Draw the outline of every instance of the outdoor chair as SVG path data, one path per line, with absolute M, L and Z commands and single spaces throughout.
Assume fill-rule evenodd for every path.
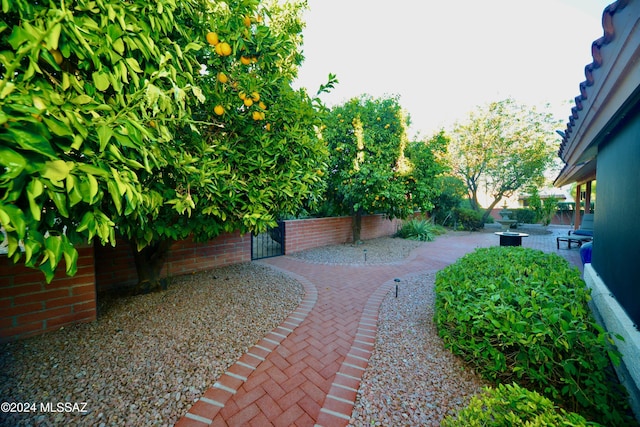
M 588 236 L 593 237 L 593 228 L 594 214 L 584 214 L 580 225 L 579 229 L 575 230 L 571 230 L 567 233 L 570 235 L 572 234 L 580 236 Z

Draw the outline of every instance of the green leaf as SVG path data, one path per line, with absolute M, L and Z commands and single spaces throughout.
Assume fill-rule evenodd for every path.
M 142 69 L 141 69 L 139 64 L 137 60 L 136 59 L 132 57 L 129 57 L 125 59 L 125 60 L 130 68 L 136 73 L 143 73 Z
M 73 132 L 69 126 L 65 123 L 54 118 L 43 117 L 43 123 L 47 126 L 48 130 L 58 136 L 72 136 Z
M 100 72 L 94 72 L 92 75 L 94 84 L 96 88 L 100 91 L 105 91 L 109 88 L 110 84 L 109 77 L 106 73 Z
M 110 127 L 106 125 L 102 125 L 97 128 L 97 131 L 99 140 L 100 152 L 104 151 L 112 136 L 113 136 L 113 132 L 111 128 Z
M 10 127 L 6 134 L 9 138 L 2 138 L 0 133 L 0 138 L 7 140 L 12 143 L 16 143 L 23 149 L 36 152 L 52 159 L 56 158 L 56 154 L 48 140 L 39 134 L 33 133 L 22 128 L 16 128 Z
M 0 177 L 3 181 L 13 179 L 19 176 L 25 167 L 27 163 L 26 159 L 22 155 L 11 149 L 0 145 L 0 165 L 4 165 L 4 173 Z
M 92 211 L 87 211 L 83 216 L 79 224 L 76 229 L 77 232 L 89 231 L 89 240 L 93 237 L 95 233 L 96 224 L 94 214 Z
M 47 284 L 51 283 L 51 282 L 55 276 L 55 269 L 49 264 L 51 263 L 42 263 L 39 267 L 40 270 L 44 273 Z
M 50 198 L 54 203 L 57 209 L 59 214 L 68 219 L 69 215 L 66 203 L 67 203 L 67 199 L 65 194 L 50 190 L 48 190 L 48 194 Z
M 38 203 L 36 199 L 44 193 L 44 187 L 41 181 L 37 178 L 33 178 L 29 183 L 27 187 L 27 195 L 29 202 L 30 210 L 33 217 L 36 221 L 41 221 L 42 206 Z
M 77 268 L 78 252 L 64 235 L 63 237 L 62 246 L 66 267 L 66 274 L 69 276 L 74 276 L 77 272 Z
M 84 94 L 75 97 L 70 100 L 70 102 L 76 105 L 85 105 L 90 103 L 94 101 L 92 97 L 88 95 Z
M 45 250 L 48 256 L 49 264 L 53 272 L 60 260 L 62 256 L 62 236 L 50 235 L 45 238 Z
M 100 168 L 90 164 L 84 164 L 80 163 L 76 165 L 77 169 L 90 175 L 99 176 L 103 178 L 107 178 L 109 176 L 109 172 L 107 170 L 103 169 Z
M 89 183 L 90 193 L 89 191 L 90 196 L 90 200 L 93 201 L 98 193 L 98 189 L 99 189 L 97 180 L 96 179 L 93 175 L 89 174 L 87 174 L 87 178 Z
M 115 181 L 113 180 L 107 180 L 107 187 L 110 194 L 114 203 L 116 209 L 119 214 L 122 214 L 122 197 Z
M 0 220 L 2 224 L 6 231 L 14 231 L 17 233 L 17 237 L 20 239 L 24 238 L 26 229 L 26 223 L 24 215 L 22 211 L 17 207 L 13 205 L 0 205 Z
M 60 23 L 56 23 L 46 36 L 45 41 L 49 49 L 57 49 L 60 35 L 61 34 L 62 26 Z
M 49 161 L 45 162 L 44 170 L 41 170 L 40 172 L 42 176 L 53 181 L 61 181 L 67 178 L 70 172 L 73 168 L 73 163 L 60 160 L 53 161 Z
M 32 265 L 32 259 L 33 255 L 39 253 L 43 245 L 43 238 L 41 234 L 36 232 L 30 231 L 28 238 L 24 241 L 25 259 L 25 265 Z
M 2 91 L 0 91 L 0 99 L 4 99 L 13 92 L 16 87 L 14 83 L 10 82 L 8 82 L 2 87 Z

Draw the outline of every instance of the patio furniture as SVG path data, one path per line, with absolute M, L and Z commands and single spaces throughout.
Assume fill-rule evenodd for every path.
M 582 247 L 583 243 L 590 242 L 593 238 L 592 236 L 582 235 L 577 235 L 573 234 L 575 235 L 561 236 L 557 237 L 557 249 L 560 249 L 560 242 L 567 242 L 568 249 L 572 249 L 572 243 L 576 243 L 576 247 Z
M 589 236 L 593 237 L 593 228 L 594 214 L 584 214 L 580 225 L 579 229 L 575 230 L 571 230 L 567 233 L 570 235 Z
M 513 232 L 497 232 L 493 233 L 500 236 L 500 246 L 522 246 L 522 237 L 528 237 L 529 235 L 525 233 Z

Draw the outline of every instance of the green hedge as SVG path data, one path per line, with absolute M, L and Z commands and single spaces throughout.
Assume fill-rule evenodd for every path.
M 590 295 L 581 278 L 578 270 L 558 255 L 520 247 L 494 247 L 479 249 L 439 272 L 436 278 L 436 310 L 434 318 L 446 346 L 461 356 L 486 378 L 498 383 L 517 383 L 528 389 L 537 391 L 570 411 L 579 413 L 590 419 L 606 425 L 627 425 L 632 422 L 629 416 L 626 390 L 610 378 L 614 377 L 610 359 L 619 364 L 620 353 L 614 348 L 612 338 L 597 325 L 587 305 Z
M 535 224 L 539 222 L 536 212 L 530 209 L 515 209 L 515 218 L 518 224 Z
M 533 427 L 552 426 L 571 426 L 575 427 L 592 426 L 597 426 L 597 423 L 587 422 L 581 415 L 556 408 L 553 402 L 537 393 L 521 387 L 516 384 L 510 385 L 501 384 L 496 388 L 485 388 L 484 392 L 472 398 L 468 406 L 457 413 L 455 417 L 449 416 L 442 420 L 441 427 L 491 427 L 520 426 L 524 425 Z
M 471 209 L 463 208 L 453 208 L 452 213 L 453 217 L 458 229 L 461 229 L 471 231 L 475 231 L 483 228 L 484 224 L 482 221 L 482 213 Z

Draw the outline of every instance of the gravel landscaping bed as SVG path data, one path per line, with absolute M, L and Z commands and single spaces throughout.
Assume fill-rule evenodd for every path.
M 487 384 L 472 370 L 464 365 L 463 361 L 444 348 L 433 321 L 434 295 L 433 288 L 435 273 L 429 272 L 402 281 L 397 299 L 394 292 L 387 295 L 380 308 L 375 348 L 363 377 L 349 426 L 439 426 L 442 419 L 447 415 L 452 415 L 468 404 L 471 397 Z
M 309 262 L 331 264 L 338 264 L 342 265 L 353 264 L 384 264 L 398 262 L 404 260 L 410 253 L 414 249 L 428 242 L 423 242 L 391 237 L 383 237 L 364 241 L 359 244 L 347 243 L 339 245 L 334 245 L 316 248 L 292 254 L 290 256 Z
M 36 402 L 38 411 L 26 413 L 0 413 L 0 426 L 153 426 L 172 426 L 219 376 L 265 334 L 283 321 L 302 299 L 303 289 L 299 283 L 267 267 L 253 262 L 175 278 L 167 291 L 134 297 L 104 299 L 99 303 L 99 321 L 66 328 L 40 336 L 0 346 L 0 397 L 3 402 Z M 43 413 L 39 411 L 39 402 L 86 403 L 86 413 Z
M 37 337 L 0 346 L 0 396 L 3 401 L 26 402 L 86 402 L 87 413 L 0 413 L 0 425 L 21 426 L 77 425 L 108 426 L 172 426 L 219 376 L 257 341 L 276 326 L 297 306 L 303 295 L 303 288 L 299 283 L 263 265 L 250 263 L 174 278 L 167 291 L 141 296 L 100 299 L 98 321 L 77 325 Z M 350 424 L 354 426 L 436 426 L 445 415 L 457 412 L 485 383 L 443 347 L 432 321 L 434 271 L 403 280 L 397 299 L 392 292 L 382 301 L 376 346 L 363 379 Z M 364 256 L 366 248 L 367 264 L 399 263 L 415 248 L 429 243 L 393 238 L 379 238 L 358 245 L 344 244 L 315 249 L 292 255 L 309 262 L 332 264 L 365 264 Z

